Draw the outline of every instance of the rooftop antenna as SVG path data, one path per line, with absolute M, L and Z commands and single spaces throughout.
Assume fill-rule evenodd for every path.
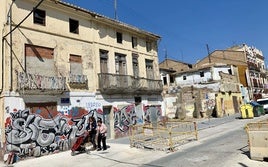
M 167 49 L 164 49 L 165 53 L 165 56 L 166 66 L 168 66 L 167 59 L 167 55 L 168 57 L 167 53 Z
M 184 61 L 184 57 L 182 49 L 181 51 L 181 55 L 182 63 Z
M 206 44 L 208 55 L 209 61 L 209 65 L 211 63 L 210 52 L 208 44 Z
M 117 0 L 114 0 L 114 19 L 117 20 L 118 20 L 117 15 Z

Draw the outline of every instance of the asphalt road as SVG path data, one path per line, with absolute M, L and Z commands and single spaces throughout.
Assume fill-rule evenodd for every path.
M 226 123 L 222 122 L 222 124 L 218 126 L 215 124 L 210 124 L 212 128 L 205 128 L 199 132 L 200 136 L 200 140 L 183 146 L 177 151 L 171 154 L 141 166 L 147 167 L 149 166 L 158 167 L 259 167 L 268 167 L 268 162 L 263 162 L 259 161 L 251 160 L 249 156 L 248 137 L 246 132 L 244 128 L 247 123 L 253 121 L 246 119 L 247 120 L 235 118 L 231 118 Z M 264 118 L 264 116 L 256 119 L 267 119 L 267 114 Z
M 209 167 L 213 167 L 217 166 L 222 167 L 224 166 L 226 161 L 228 161 L 230 157 L 234 157 L 238 154 L 244 154 L 247 156 L 248 152 L 247 145 L 246 146 L 247 141 L 247 137 L 243 129 L 239 129 L 237 130 L 228 132 L 224 134 L 214 138 L 212 138 L 202 142 L 198 145 L 180 151 L 180 150 L 170 155 L 157 160 L 150 163 L 151 166 L 157 166 L 168 167 L 166 166 L 175 167 Z M 233 163 L 244 163 L 239 161 Z

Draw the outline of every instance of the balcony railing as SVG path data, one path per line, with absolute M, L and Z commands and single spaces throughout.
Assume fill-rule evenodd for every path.
M 115 93 L 120 93 L 124 94 L 129 93 L 144 94 L 144 93 L 148 94 L 153 93 L 158 93 L 162 92 L 163 88 L 162 81 L 160 80 L 156 80 L 144 78 L 141 78 L 128 75 L 122 75 L 106 73 L 100 73 L 99 75 L 98 73 L 99 85 L 99 90 L 104 93 L 110 94 Z
M 24 90 L 22 91 L 33 90 L 40 90 L 44 91 L 46 90 L 61 91 L 65 91 L 66 89 L 66 79 L 65 77 L 49 76 L 45 76 L 37 74 L 31 74 L 22 72 L 18 72 L 17 74 L 18 84 L 18 89 L 19 91 Z
M 78 83 L 82 84 L 87 83 L 87 76 L 85 75 L 78 75 L 70 74 L 68 80 L 69 83 Z
M 260 72 L 261 70 L 260 66 L 259 68 L 257 64 L 251 62 L 247 62 L 248 64 L 249 71 L 250 70 L 254 70 Z
M 68 79 L 68 83 L 71 88 L 80 89 L 87 89 L 88 86 L 87 82 L 88 84 L 88 80 L 86 75 L 78 75 L 70 74 Z

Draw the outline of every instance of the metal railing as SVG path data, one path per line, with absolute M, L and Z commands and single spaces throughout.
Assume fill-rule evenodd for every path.
M 147 125 L 132 125 L 129 131 L 130 146 L 132 147 L 143 148 L 147 148 L 155 150 L 168 151 L 175 151 L 178 147 L 184 143 L 186 143 L 194 140 L 198 140 L 198 134 L 196 122 L 168 122 L 164 123 L 159 123 L 156 127 L 151 124 Z
M 110 92 L 114 92 L 118 91 L 122 93 L 125 92 L 127 93 L 132 92 L 142 91 L 149 92 L 161 92 L 163 89 L 162 81 L 161 80 L 157 80 L 145 78 L 136 77 L 128 75 L 124 75 L 105 73 L 99 73 L 98 76 L 99 83 L 99 87 L 100 91 L 107 92 L 112 91 Z
M 18 85 L 18 89 L 21 90 L 35 90 L 39 89 L 44 90 L 66 90 L 66 79 L 65 77 L 49 76 L 45 76 L 37 74 L 31 74 L 23 72 L 19 72 L 17 73 Z
M 88 80 L 86 75 L 80 75 L 70 74 L 68 80 L 69 83 L 74 83 L 83 84 L 87 83 Z

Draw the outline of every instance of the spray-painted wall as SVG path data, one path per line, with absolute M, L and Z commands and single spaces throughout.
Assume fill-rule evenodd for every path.
M 22 156 L 40 156 L 56 152 L 70 149 L 76 138 L 84 133 L 87 126 L 89 117 L 93 115 L 96 117 L 101 117 L 102 113 L 102 104 L 89 97 L 75 97 L 70 99 L 70 105 L 48 105 L 51 103 L 45 103 L 46 106 L 39 104 L 39 107 L 31 107 L 31 109 L 21 109 L 25 107 L 21 98 L 7 98 L 6 102 L 5 123 L 5 134 L 6 138 L 5 143 L 6 152 L 15 152 Z
M 215 97 L 215 93 L 204 93 L 205 98 L 204 96 L 202 99 L 202 110 L 203 114 L 207 114 L 206 115 L 207 116 L 211 116 L 213 111 L 214 110 L 216 105 L 215 100 L 216 102 Z M 202 115 L 204 116 L 206 116 L 204 115 Z
M 5 147 L 7 152 L 15 152 L 20 156 L 36 156 L 36 157 L 70 149 L 76 138 L 82 135 L 87 126 L 89 117 L 93 115 L 97 118 L 98 117 L 102 118 L 103 111 L 103 107 L 101 102 L 95 100 L 94 97 L 71 97 L 69 102 L 65 104 L 60 102 L 60 99 L 54 106 L 47 102 L 45 106 L 33 107 L 25 109 L 25 105 L 22 98 L 7 98 L 5 117 Z M 113 105 L 112 110 L 114 115 L 113 119 L 114 125 L 112 128 L 115 134 L 115 138 L 127 136 L 129 128 L 132 125 L 148 123 L 156 123 L 161 115 L 161 106 L 153 106 L 141 103 L 138 105 L 133 104 L 119 105 Z
M 130 126 L 135 125 L 151 123 L 155 123 L 159 120 L 162 115 L 161 106 L 153 106 L 141 104 L 137 105 L 131 104 L 127 105 L 118 105 L 117 107 L 113 106 L 114 116 L 114 124 L 115 138 L 124 137 L 124 136 L 128 136 L 128 131 Z

